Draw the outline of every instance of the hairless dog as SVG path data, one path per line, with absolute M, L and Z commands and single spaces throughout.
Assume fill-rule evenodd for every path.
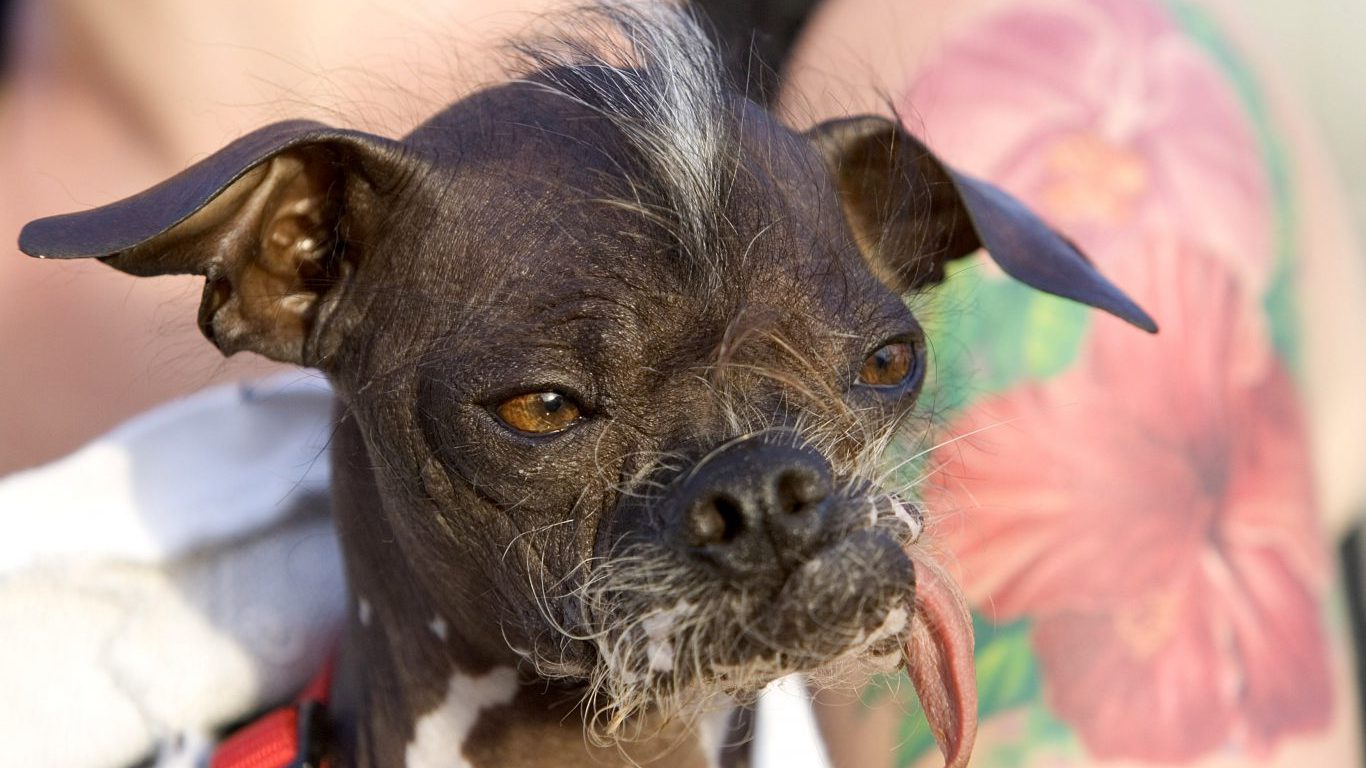
M 1003 191 L 950 169 L 894 121 L 870 115 L 793 131 L 728 83 L 705 35 L 690 15 L 667 6 L 610 4 L 579 12 L 551 34 L 521 44 L 518 76 L 455 103 L 400 140 L 303 121 L 266 126 L 148 191 L 107 207 L 32 222 L 21 234 L 21 249 L 43 259 L 96 258 L 133 275 L 195 274 L 206 278 L 198 326 L 225 355 L 245 350 L 324 371 L 336 390 L 333 506 L 355 610 L 340 646 L 326 749 L 335 764 L 362 766 L 710 765 L 728 759 L 725 713 L 791 672 L 834 680 L 906 666 L 948 765 L 966 765 L 975 731 L 971 623 L 958 589 L 925 557 L 919 508 L 882 484 L 879 457 L 911 413 L 926 372 L 924 333 L 901 296 L 941 280 L 946 262 L 985 248 L 1004 271 L 1035 288 L 1101 308 L 1152 332 L 1154 323 L 1065 240 Z

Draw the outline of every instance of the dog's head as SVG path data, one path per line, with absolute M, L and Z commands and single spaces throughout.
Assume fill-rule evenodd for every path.
M 361 436 L 376 492 L 372 506 L 339 501 L 344 514 L 383 520 L 385 561 L 436 614 L 462 618 L 461 639 L 488 658 L 515 651 L 543 675 L 588 684 L 610 731 L 640 709 L 686 705 L 719 694 L 744 696 L 785 673 L 907 661 L 948 752 L 971 733 L 970 626 L 960 597 L 916 552 L 923 520 L 914 504 L 882 486 L 879 458 L 914 405 L 926 371 L 925 335 L 901 296 L 941 280 L 946 262 L 985 247 L 1006 272 L 1040 289 L 1099 307 L 1151 330 L 1147 316 L 1098 274 L 1076 249 L 998 188 L 953 171 L 892 120 L 870 117 L 831 122 L 797 134 L 724 85 L 701 33 L 675 11 L 611 11 L 612 34 L 591 44 L 563 37 L 529 47 L 526 77 L 461 100 L 400 141 L 298 121 L 261 129 L 142 195 L 101 209 L 33 222 L 20 237 L 25 252 L 51 258 L 95 257 L 137 276 L 188 273 L 207 277 L 198 324 L 226 354 L 247 350 L 326 371 Z M 378 542 L 345 541 L 354 574 L 359 551 Z

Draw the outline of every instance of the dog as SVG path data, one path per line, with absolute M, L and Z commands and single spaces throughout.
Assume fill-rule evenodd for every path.
M 704 766 L 744 760 L 728 743 L 727 711 L 746 705 L 766 683 L 795 672 L 835 680 L 905 665 L 948 765 L 966 765 L 976 728 L 971 623 L 962 595 L 924 552 L 922 512 L 905 496 L 883 487 L 879 457 L 911 416 L 927 370 L 925 333 L 901 296 L 941 281 L 947 263 L 985 248 L 1006 273 L 1038 289 L 1100 308 L 1151 332 L 1155 323 L 1067 241 L 1005 192 L 946 166 L 895 120 L 873 115 L 834 120 L 797 133 L 728 82 L 707 36 L 690 14 L 667 5 L 604 4 L 578 13 L 567 26 L 520 45 L 518 76 L 459 100 L 400 140 L 298 120 L 259 129 L 157 186 L 114 205 L 31 222 L 19 236 L 22 251 L 44 259 L 94 258 L 137 277 L 192 273 L 206 278 L 197 325 L 226 356 L 244 351 L 324 371 L 336 391 L 332 502 L 354 608 L 339 651 L 323 749 L 332 764 L 359 766 Z

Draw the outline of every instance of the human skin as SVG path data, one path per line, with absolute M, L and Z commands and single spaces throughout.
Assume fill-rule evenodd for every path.
M 1034 303 L 1022 310 L 988 270 L 971 270 L 950 283 L 938 305 L 943 427 L 929 441 L 922 488 L 931 522 L 977 610 L 984 712 L 975 765 L 1344 765 L 1359 763 L 1357 700 L 1331 545 L 1362 508 L 1363 404 L 1363 262 L 1314 139 L 1242 34 L 1231 6 L 1196 2 L 835 0 L 814 19 L 793 64 L 784 106 L 797 122 L 894 105 L 910 127 L 962 168 L 995 180 L 1045 213 L 1153 312 L 1164 333 L 1156 339 L 1122 339 L 1107 325 Z M 931 765 L 903 685 L 899 694 L 825 695 L 820 715 L 836 765 Z M 1021 354 L 1008 331 L 1027 327 Z

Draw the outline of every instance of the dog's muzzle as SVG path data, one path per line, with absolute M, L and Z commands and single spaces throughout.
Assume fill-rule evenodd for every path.
M 950 766 L 965 764 L 976 727 L 972 624 L 964 598 L 952 580 L 915 544 L 924 525 L 918 507 L 865 484 L 840 482 L 824 455 L 790 438 L 767 436 L 739 438 L 706 454 L 646 504 L 619 512 L 610 553 L 636 553 L 626 557 L 621 572 L 605 579 L 591 609 L 614 617 L 622 632 L 638 634 L 636 645 L 611 639 L 606 645 L 609 662 L 629 681 L 665 679 L 675 686 L 724 685 L 736 670 L 752 669 L 777 675 L 821 670 L 843 658 L 893 664 L 903 659 L 934 733 Z M 698 679 L 699 667 L 676 664 L 701 649 L 717 680 Z M 617 559 L 609 554 L 603 568 L 610 574 Z M 743 683 L 765 682 L 750 675 Z
M 833 506 L 834 483 L 830 466 L 821 455 L 810 449 L 749 439 L 735 442 L 708 457 L 681 482 L 675 498 L 677 513 L 670 525 L 675 542 L 693 557 L 711 564 L 727 579 L 774 583 L 808 560 L 826 540 Z

